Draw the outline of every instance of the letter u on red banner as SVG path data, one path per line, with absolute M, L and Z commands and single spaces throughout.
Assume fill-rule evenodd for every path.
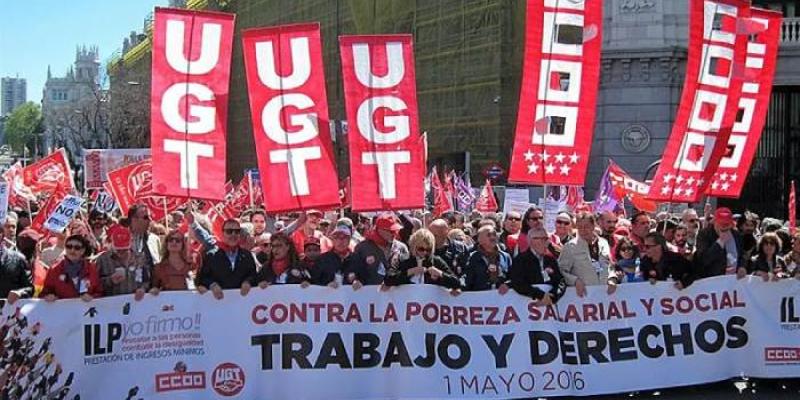
M 343 36 L 339 38 L 349 131 L 350 169 L 353 189 L 352 200 L 352 211 L 367 211 L 401 209 L 416 209 L 424 207 L 425 148 L 419 133 L 412 35 L 377 35 L 373 36 Z
M 508 180 L 518 183 L 583 186 L 593 135 L 601 53 L 602 0 L 569 1 L 549 0 L 528 0 L 527 7 L 525 44 L 522 83 L 514 144 Z
M 255 143 L 262 183 L 270 187 L 264 187 L 266 209 L 270 212 L 281 212 L 314 208 L 334 208 L 339 206 L 338 181 L 331 139 L 319 23 L 312 23 L 245 30 L 242 39 Z
M 234 21 L 234 14 L 156 8 L 153 40 L 151 102 L 151 152 L 153 160 L 153 186 L 156 194 L 209 199 L 223 199 L 226 170 L 226 128 L 231 55 Z
M 775 71 L 782 26 L 782 18 L 779 12 L 752 8 L 750 20 L 739 24 L 739 32 L 749 36 L 745 66 L 734 71 L 744 79 L 737 118 L 728 141 L 727 147 L 707 191 L 711 196 L 739 198 L 756 152 L 765 122 L 770 100 Z
M 739 29 L 750 16 L 749 0 L 690 0 L 690 10 L 689 47 L 685 81 L 678 111 L 658 169 L 650 187 L 649 199 L 671 202 L 696 202 L 703 195 L 727 147 L 728 140 L 737 117 L 743 81 L 741 73 L 733 73 L 744 66 L 748 35 Z

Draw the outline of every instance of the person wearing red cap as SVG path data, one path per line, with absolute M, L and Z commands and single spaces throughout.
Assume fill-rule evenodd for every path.
M 99 255 L 96 260 L 105 294 L 110 295 L 135 294 L 135 300 L 141 300 L 149 288 L 151 277 L 151 271 L 144 259 L 135 257 L 131 251 L 132 235 L 128 229 L 120 225 L 115 225 L 107 230 L 107 238 L 111 248 Z
M 312 209 L 305 212 L 302 224 L 297 230 L 290 234 L 296 248 L 300 251 L 304 250 L 305 243 L 307 238 L 312 237 L 319 239 L 322 252 L 326 252 L 332 247 L 332 243 L 330 241 L 319 228 L 319 224 L 324 215 L 321 211 Z
M 366 234 L 366 239 L 355 247 L 352 257 L 350 267 L 346 275 L 347 280 L 352 284 L 353 288 L 357 290 L 363 285 L 381 285 L 389 269 L 398 267 L 401 261 L 407 260 L 410 256 L 407 246 L 395 238 L 403 227 L 391 212 L 377 217 L 374 229 Z
M 742 248 L 740 235 L 733 230 L 734 222 L 733 215 L 730 209 L 725 207 L 720 207 L 715 211 L 712 224 L 699 231 L 696 240 L 696 250 L 694 258 L 698 274 L 702 277 L 707 277 L 730 274 L 736 274 L 740 279 L 747 274 L 747 265 Z

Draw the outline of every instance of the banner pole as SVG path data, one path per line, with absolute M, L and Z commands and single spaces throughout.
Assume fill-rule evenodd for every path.
M 250 204 L 250 208 L 251 210 L 255 208 L 254 203 L 253 190 L 254 192 L 254 182 L 252 178 L 252 171 L 248 171 L 247 173 L 248 185 L 249 198 Z
M 163 196 L 163 200 L 164 216 L 164 222 L 165 226 L 168 226 L 168 214 L 167 197 L 165 196 Z

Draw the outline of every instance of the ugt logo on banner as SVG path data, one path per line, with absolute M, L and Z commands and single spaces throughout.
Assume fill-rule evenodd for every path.
M 153 168 L 154 190 L 156 194 L 219 200 L 224 197 L 227 105 L 234 15 L 230 14 L 156 8 L 152 58 L 151 145 Z
M 413 50 L 411 35 L 378 35 L 372 36 L 340 36 L 340 46 L 348 123 L 353 133 L 349 135 L 350 169 L 353 187 L 359 188 L 358 196 L 353 196 L 352 211 L 367 211 L 424 208 L 425 147 L 419 133 Z

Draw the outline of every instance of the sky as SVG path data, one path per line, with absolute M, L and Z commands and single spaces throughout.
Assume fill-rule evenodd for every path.
M 100 63 L 104 63 L 113 52 L 122 47 L 123 40 L 134 30 L 140 33 L 146 16 L 153 11 L 154 7 L 169 4 L 166 0 L 0 0 L 0 12 L 3 16 L 0 26 L 0 77 L 17 76 L 27 79 L 27 101 L 40 102 L 49 64 L 54 77 L 65 75 L 74 60 L 77 45 L 98 46 Z

